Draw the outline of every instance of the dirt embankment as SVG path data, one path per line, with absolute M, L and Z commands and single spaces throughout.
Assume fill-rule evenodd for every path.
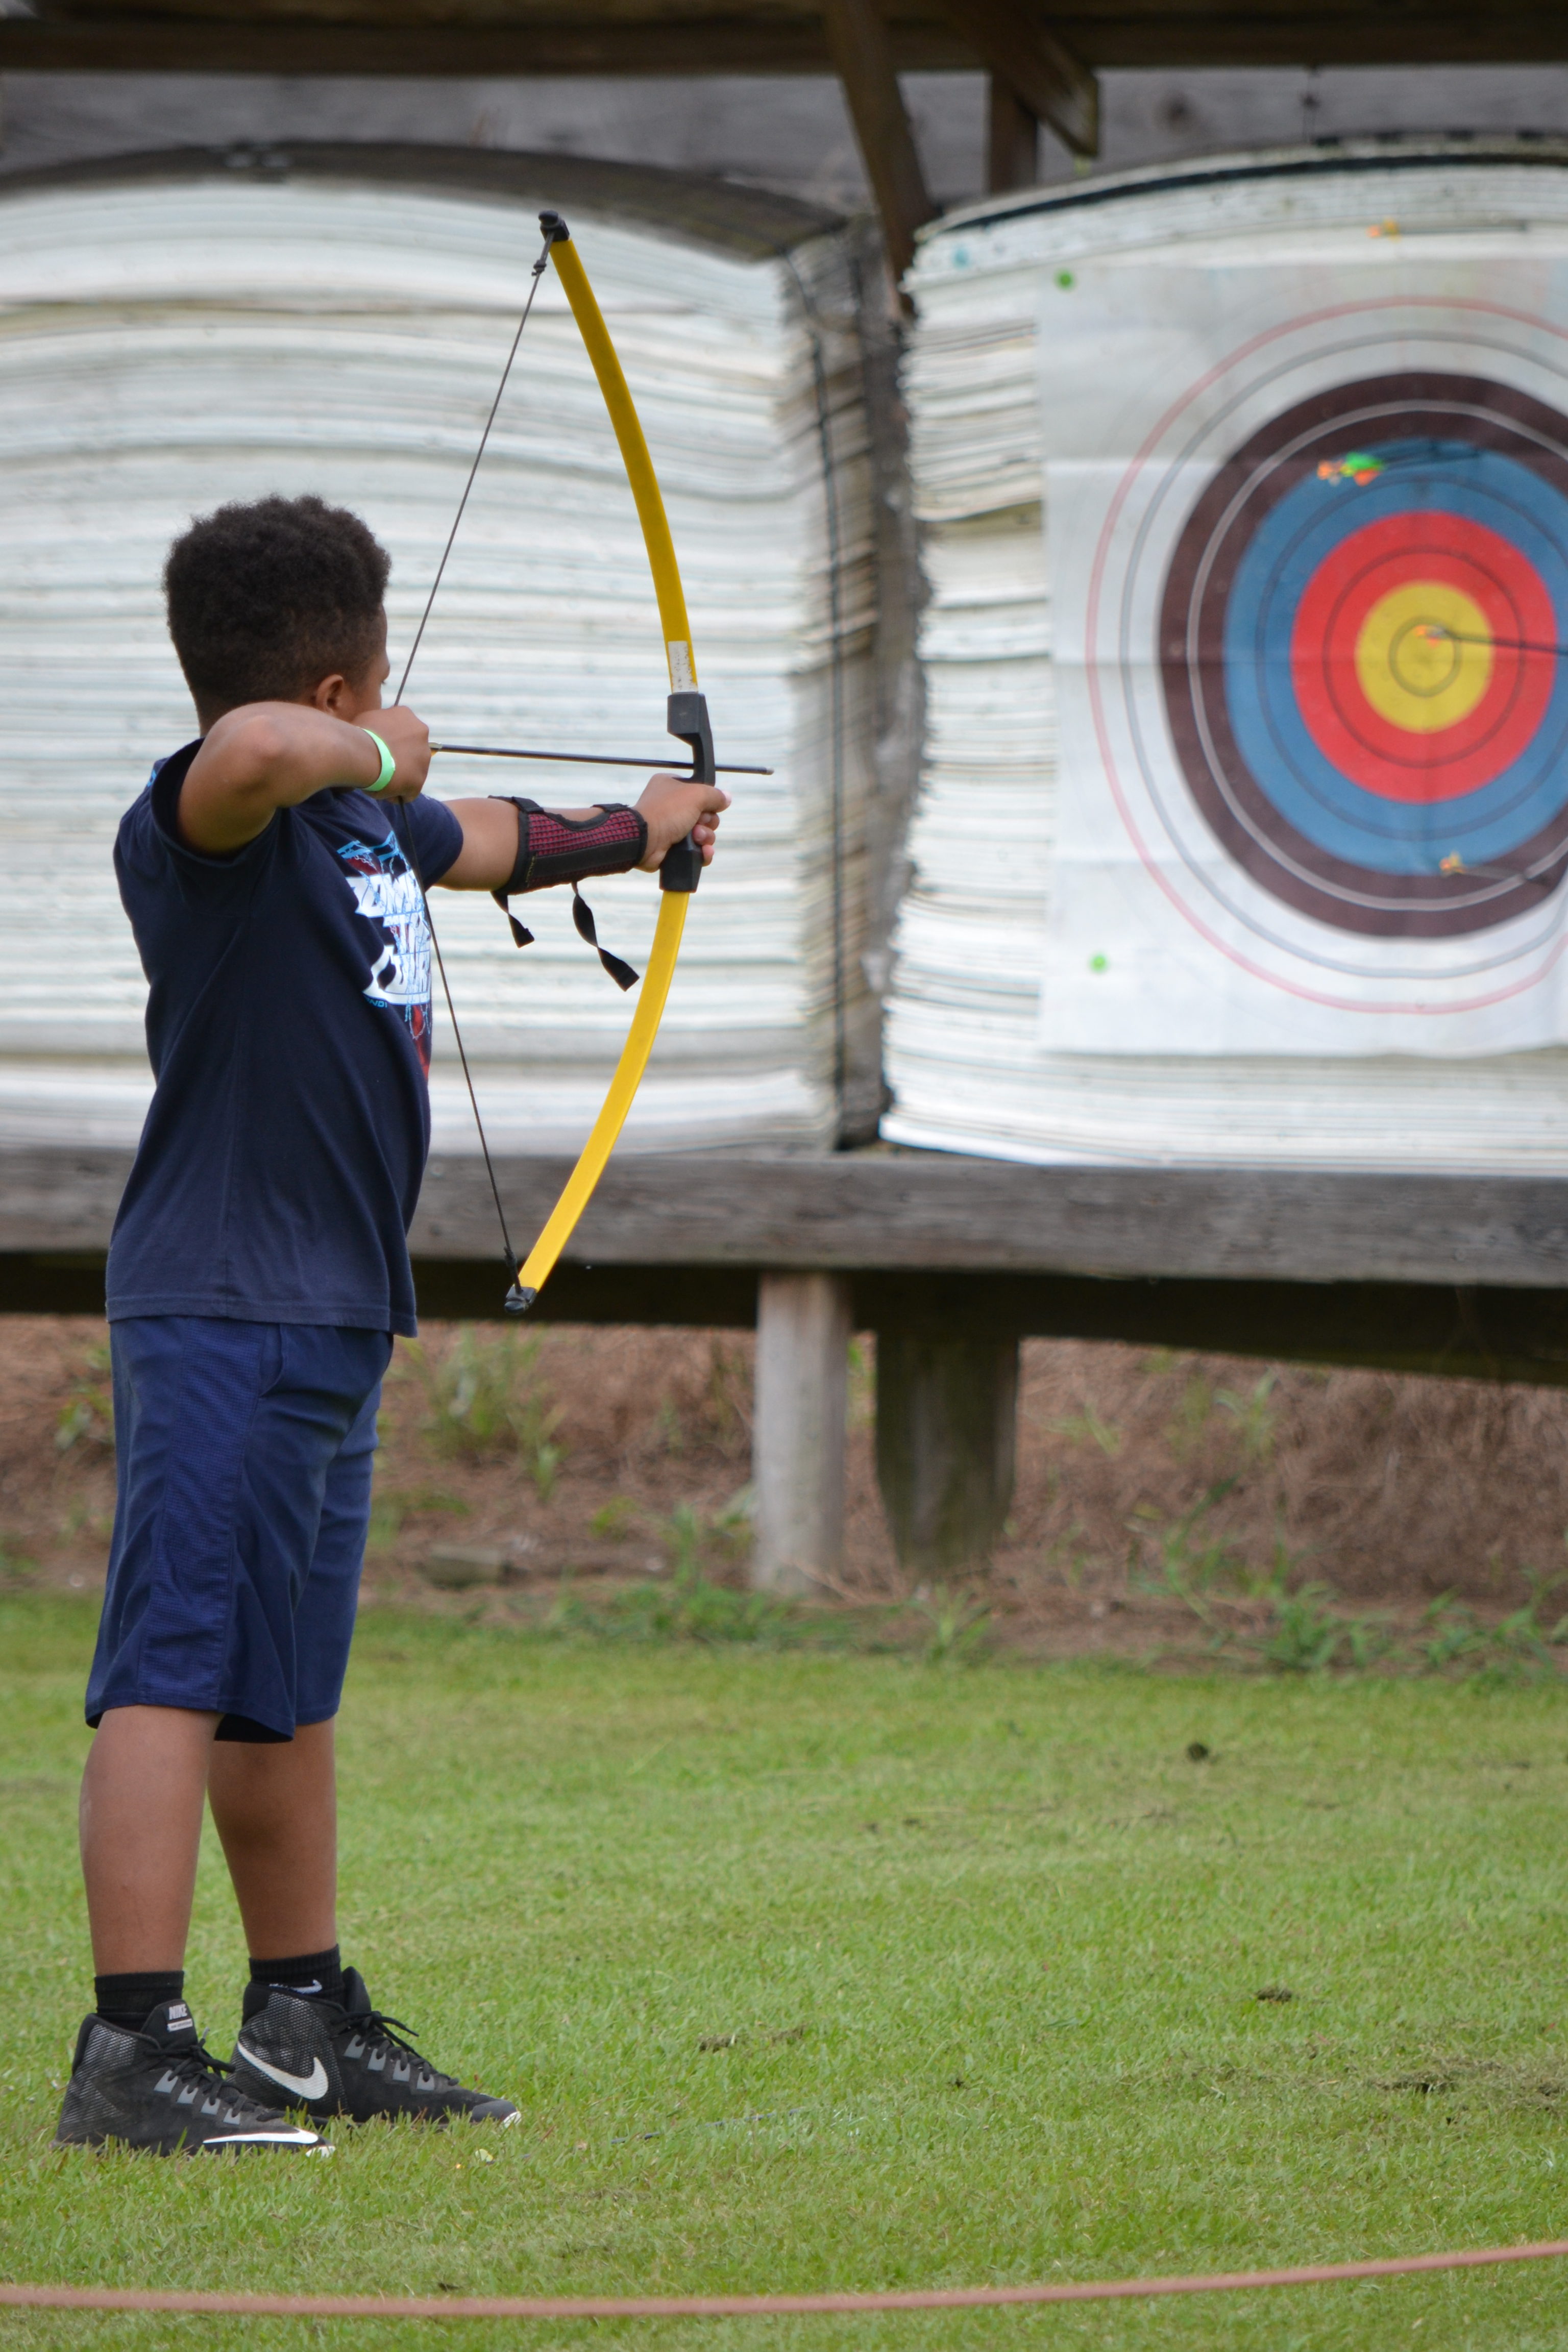
M 1016 1498 L 1007 1537 L 992 1565 L 985 1597 L 1015 1624 L 1104 1642 L 1113 1619 L 1173 1605 L 1175 1588 L 1234 1598 L 1326 1585 L 1348 1606 L 1394 1606 L 1407 1617 L 1446 1592 L 1497 1614 L 1552 1588 L 1568 1567 L 1568 1393 L 1362 1372 L 1331 1372 L 1086 1344 L 1030 1342 L 1025 1349 Z M 388 1383 L 368 1573 L 374 1591 L 427 1595 L 442 1554 L 499 1555 L 513 1582 L 643 1575 L 699 1559 L 711 1576 L 742 1573 L 752 1396 L 750 1339 L 732 1334 L 561 1328 L 536 1335 L 435 1324 L 416 1349 L 400 1346 Z M 79 1318 L 0 1318 L 0 1570 L 12 1580 L 87 1583 L 102 1576 L 114 1496 L 104 1327 Z M 875 1374 L 870 1342 L 858 1343 L 852 1371 L 847 1591 L 869 1600 L 903 1591 L 876 1497 L 871 1441 Z

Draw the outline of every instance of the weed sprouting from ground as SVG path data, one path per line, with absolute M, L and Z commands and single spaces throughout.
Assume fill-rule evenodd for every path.
M 706 1414 L 714 1442 L 726 1458 L 735 1458 L 749 1449 L 752 1429 L 751 1368 L 737 1348 L 717 1338 L 712 1342 L 705 1398 Z
M 1180 1600 L 1207 1623 L 1211 1617 L 1206 1597 L 1216 1588 L 1240 1581 L 1244 1572 L 1240 1553 L 1233 1539 L 1206 1531 L 1203 1523 L 1237 1482 L 1232 1477 L 1211 1486 L 1184 1514 L 1162 1527 L 1152 1509 L 1142 1510 L 1129 1525 L 1134 1539 L 1130 1559 L 1131 1580 L 1142 1591 Z M 1152 1541 L 1155 1548 L 1152 1561 L 1146 1546 Z
M 1124 1433 L 1115 1425 L 1101 1419 L 1091 1405 L 1086 1403 L 1079 1412 L 1050 1423 L 1052 1431 L 1075 1444 L 1087 1441 L 1095 1444 L 1104 1454 L 1113 1459 L 1121 1452 L 1124 1443 Z
M 566 1454 L 553 1437 L 561 1416 L 537 1368 L 542 1339 L 509 1331 L 483 1339 L 475 1326 L 464 1325 L 449 1352 L 437 1360 L 418 1341 L 407 1343 L 404 1355 L 424 1391 L 426 1408 L 422 1434 L 437 1453 L 475 1460 L 514 1454 L 543 1502 L 549 1499 Z
M 1167 1428 L 1166 1438 L 1171 1453 L 1178 1461 L 1190 1457 L 1200 1448 L 1208 1429 L 1215 1404 L 1214 1391 L 1206 1377 L 1195 1372 L 1185 1380 L 1177 1409 Z
M 1278 1371 L 1268 1371 L 1243 1393 L 1221 1388 L 1215 1398 L 1220 1409 L 1233 1416 L 1245 1454 L 1254 1463 L 1267 1462 L 1272 1454 L 1278 1417 L 1269 1402 L 1279 1379 Z
M 591 1514 L 588 1524 L 590 1534 L 602 1540 L 623 1541 L 631 1535 L 638 1518 L 640 1507 L 634 1498 L 625 1496 L 612 1497 Z
M 25 1581 L 31 1577 L 37 1564 L 32 1557 L 15 1545 L 11 1538 L 0 1533 L 0 1580 Z
M 1180 1602 L 1206 1629 L 1212 1654 L 1283 1675 L 1322 1675 L 1331 1671 L 1449 1672 L 1458 1669 L 1508 1680 L 1559 1675 L 1563 1669 L 1557 1653 L 1568 1646 L 1568 1616 L 1555 1617 L 1548 1603 L 1566 1578 L 1525 1571 L 1531 1596 L 1525 1605 L 1491 1625 L 1450 1593 L 1431 1602 L 1415 1635 L 1400 1638 L 1386 1612 L 1349 1610 L 1328 1582 L 1301 1578 L 1301 1564 L 1277 1532 L 1270 1559 L 1255 1567 L 1235 1538 L 1215 1533 L 1205 1523 L 1237 1482 L 1230 1478 L 1209 1488 L 1187 1511 L 1164 1525 L 1149 1510 L 1131 1521 L 1130 1585 L 1135 1592 Z
M 737 1567 L 748 1557 L 752 1544 L 754 1500 L 753 1490 L 748 1486 L 740 1489 L 721 1507 L 706 1514 L 687 1504 L 678 1505 L 667 1524 L 666 1541 L 672 1566 L 678 1572 L 693 1570 L 705 1559 L 717 1559 L 728 1567 Z
M 751 1548 L 752 1497 L 750 1487 L 742 1489 L 718 1510 L 705 1513 L 688 1502 L 678 1504 L 666 1520 L 647 1527 L 660 1543 L 668 1573 L 608 1591 L 584 1591 L 569 1573 L 563 1578 L 543 1623 L 554 1633 L 585 1633 L 649 1642 L 663 1640 L 784 1645 L 806 1638 L 807 1619 L 790 1603 L 764 1591 L 744 1590 L 725 1580 L 741 1569 Z M 647 1516 L 626 1498 L 596 1515 L 598 1534 L 626 1538 Z
M 107 1451 L 112 1449 L 114 1439 L 113 1395 L 109 1378 L 110 1364 L 110 1349 L 106 1341 L 88 1349 L 82 1371 L 71 1382 L 67 1402 L 58 1412 L 53 1439 L 57 1452 L 65 1454 L 82 1444 Z
M 930 1623 L 930 1634 L 921 1650 L 927 1664 L 954 1665 L 976 1664 L 985 1654 L 987 1631 L 993 1620 L 993 1609 L 971 1593 L 952 1591 L 943 1586 L 915 1594 L 910 1607 Z
M 397 1488 L 384 1486 L 378 1478 L 374 1491 L 366 1549 L 373 1554 L 385 1551 L 395 1542 L 407 1520 L 421 1515 L 466 1516 L 470 1507 L 463 1498 L 440 1488 L 426 1486 Z
M 543 1624 L 553 1634 L 587 1634 L 613 1640 L 654 1643 L 740 1643 L 777 1647 L 798 1645 L 805 1637 L 804 1620 L 788 1604 L 764 1592 L 740 1590 L 710 1581 L 695 1564 L 679 1569 L 669 1580 L 650 1578 L 641 1583 L 590 1595 L 564 1578 Z
M 1458 1666 L 1492 1675 L 1521 1676 L 1559 1674 L 1562 1663 L 1554 1654 L 1568 1645 L 1568 1616 L 1548 1624 L 1551 1599 L 1564 1580 L 1561 1573 L 1548 1577 L 1526 1570 L 1531 1596 L 1525 1604 L 1491 1626 L 1483 1625 L 1473 1611 L 1450 1594 L 1440 1595 L 1426 1611 L 1417 1651 L 1427 1668 L 1440 1672 Z
M 1374 1621 L 1364 1617 L 1346 1617 L 1334 1607 L 1336 1597 L 1327 1585 L 1309 1584 L 1277 1598 L 1269 1625 L 1255 1645 L 1262 1663 L 1279 1673 L 1318 1674 L 1342 1663 L 1363 1668 L 1373 1664 L 1387 1648 L 1387 1639 Z

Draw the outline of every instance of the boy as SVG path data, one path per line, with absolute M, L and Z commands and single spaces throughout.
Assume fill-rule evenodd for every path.
M 120 826 L 116 871 L 151 989 L 146 1024 L 156 1089 L 111 1240 L 108 1274 L 116 1419 L 117 1508 L 105 1603 L 86 1703 L 94 1738 L 81 1789 L 81 1850 L 97 1978 L 58 2126 L 59 2144 L 120 2142 L 163 2153 L 247 2145 L 306 2150 L 325 2145 L 308 2116 L 516 2119 L 518 2109 L 433 2068 L 378 2011 L 336 1943 L 333 1730 L 355 1611 L 382 1379 L 395 1335 L 416 1329 L 406 1238 L 427 1150 L 432 952 L 421 885 L 511 892 L 635 866 L 649 870 L 689 831 L 710 860 L 723 792 L 658 774 L 637 806 L 549 814 L 506 800 L 426 801 L 429 736 L 411 709 L 384 709 L 386 555 L 359 518 L 311 498 L 272 498 L 200 519 L 171 550 L 164 578 L 171 635 L 196 708 L 200 736 L 163 762 Z M 252 1956 L 239 2039 L 228 2070 L 205 2051 L 184 2000 L 183 1969 L 204 1801 L 211 1802 Z

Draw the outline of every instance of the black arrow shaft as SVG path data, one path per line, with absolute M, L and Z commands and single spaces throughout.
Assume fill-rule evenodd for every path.
M 1430 625 L 1424 633 L 1430 637 L 1438 637 L 1459 643 L 1508 649 L 1523 650 L 1558 656 L 1568 655 L 1568 645 L 1458 632 L 1436 625 Z
M 493 758 L 543 761 L 565 763 L 631 766 L 654 771 L 675 772 L 668 757 L 643 758 L 627 755 L 575 754 L 550 750 L 482 746 L 433 741 L 430 746 L 431 753 L 450 753 Z M 762 775 L 770 775 L 775 772 L 767 766 L 719 763 L 715 772 Z

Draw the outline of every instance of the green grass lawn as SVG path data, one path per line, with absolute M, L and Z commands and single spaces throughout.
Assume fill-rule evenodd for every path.
M 506 2135 L 341 2132 L 336 2158 L 175 2162 L 49 2150 L 61 2082 L 90 1982 L 73 1840 L 90 1607 L 25 1597 L 0 1603 L 0 2081 L 5 2090 L 0 2272 L 14 2278 L 303 2291 L 610 2293 L 879 2287 L 1254 2266 L 1568 2235 L 1568 2000 L 1563 1996 L 1568 1717 L 1560 1688 L 1421 1681 L 1176 1679 L 1084 1666 L 944 1668 L 900 1657 L 571 1642 L 376 1612 L 363 1621 L 343 1717 L 345 1954 L 444 2063 L 521 2099 L 526 2122 Z M 1151 2305 L 849 2319 L 531 2327 L 0 2315 L 3 2344 L 385 2346 L 913 2347 L 1568 2347 L 1568 2263 L 1511 2271 Z M 237 2023 L 244 1951 L 215 1845 L 205 1860 L 189 1990 L 210 2041 L 226 2051 Z

